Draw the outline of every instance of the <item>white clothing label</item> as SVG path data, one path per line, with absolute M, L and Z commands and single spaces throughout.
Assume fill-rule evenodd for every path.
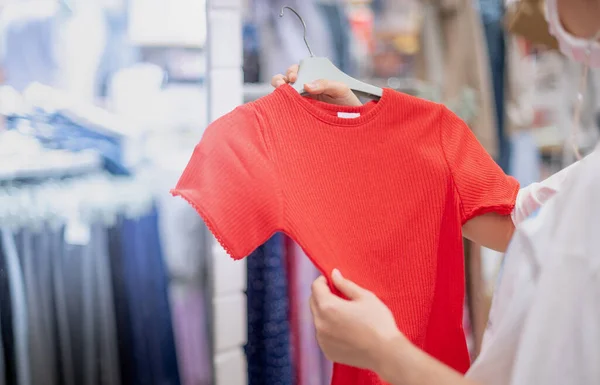
M 352 119 L 360 117 L 360 113 L 339 112 L 338 112 L 338 116 L 339 118 Z
M 66 225 L 64 234 L 65 242 L 70 245 L 84 246 L 89 244 L 91 237 L 91 231 L 90 227 L 86 223 L 82 222 L 79 217 L 72 217 Z

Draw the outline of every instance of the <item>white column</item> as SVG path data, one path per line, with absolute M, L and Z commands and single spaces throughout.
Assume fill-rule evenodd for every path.
M 219 245 L 216 241 L 213 241 L 212 254 L 213 312 L 213 345 L 215 376 L 215 385 L 247 385 L 247 366 L 243 348 L 247 339 L 247 317 L 245 292 L 246 286 L 246 261 L 233 261 Z M 208 115 L 209 121 L 213 121 L 243 103 L 243 72 L 242 21 L 241 14 L 243 5 L 241 0 L 207 0 L 207 28 L 208 36 L 207 53 Z

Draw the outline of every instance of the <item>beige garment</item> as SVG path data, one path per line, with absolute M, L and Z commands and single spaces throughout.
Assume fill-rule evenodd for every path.
M 441 87 L 442 99 L 446 102 L 459 99 L 464 89 L 470 89 L 476 92 L 477 113 L 474 118 L 467 122 L 480 142 L 492 156 L 497 156 L 498 147 L 495 112 L 489 60 L 482 22 L 472 0 L 426 0 L 434 7 L 436 12 L 427 12 L 424 17 L 434 17 L 434 22 L 429 21 L 429 25 L 438 25 L 441 33 L 441 46 L 438 50 L 442 52 L 443 70 L 443 83 Z M 423 46 L 417 57 L 417 77 L 426 81 L 434 80 L 428 67 L 440 59 L 429 58 L 428 52 L 432 52 L 431 47 L 426 48 L 426 44 L 436 44 L 430 38 L 422 41 Z M 428 21 L 424 20 L 424 25 L 428 25 Z
M 507 65 L 506 72 L 505 95 L 506 101 L 506 132 L 511 135 L 520 130 L 525 129 L 530 129 L 533 124 L 535 116 L 534 106 L 535 90 L 535 68 L 532 62 L 525 57 L 519 50 L 517 37 L 512 37 L 506 38 L 506 61 Z

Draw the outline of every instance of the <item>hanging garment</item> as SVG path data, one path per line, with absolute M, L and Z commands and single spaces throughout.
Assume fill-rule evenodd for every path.
M 477 138 L 490 155 L 500 161 L 501 152 L 506 146 L 506 142 L 501 143 L 498 134 L 499 127 L 495 102 L 494 85 L 491 70 L 489 54 L 487 48 L 485 31 L 481 17 L 477 11 L 478 0 L 425 0 L 421 49 L 416 58 L 416 76 L 439 87 L 442 101 L 448 103 L 466 90 L 475 91 L 475 114 L 466 121 Z M 475 339 L 475 351 L 482 333 L 482 322 L 486 309 L 480 309 L 481 302 L 472 297 L 469 301 L 469 312 L 474 317 L 472 325 Z M 478 256 L 471 252 L 479 246 L 466 242 L 465 257 L 468 262 L 468 280 L 472 285 L 473 290 L 480 285 L 481 277 L 478 271 L 469 266 L 478 264 Z M 494 8 L 486 10 L 486 14 L 492 16 L 498 9 Z M 497 34 L 492 38 L 499 39 Z M 494 51 L 500 55 L 502 52 Z
M 27 300 L 25 290 L 22 269 L 13 234 L 9 229 L 2 228 L 1 231 L 5 260 L 9 278 L 11 298 L 11 305 L 13 316 L 12 320 L 15 346 L 15 355 L 17 375 L 17 385 L 31 385 L 29 353 L 27 305 Z
M 59 383 L 58 373 L 59 361 L 57 355 L 58 348 L 55 342 L 56 336 L 56 329 L 54 313 L 54 303 L 52 285 L 52 263 L 49 239 L 52 233 L 49 228 L 39 232 L 33 232 L 28 229 L 22 229 L 18 235 L 18 246 L 20 251 L 27 297 L 29 328 L 29 351 L 31 362 L 31 374 L 32 384 L 41 384 L 54 385 Z
M 290 385 L 295 384 L 291 359 L 290 332 L 288 313 L 289 309 L 284 255 L 285 247 L 283 234 L 276 234 L 263 245 L 258 248 L 248 260 L 247 267 L 248 283 L 247 287 L 248 337 L 246 352 L 248 367 L 248 385 L 262 385 L 266 384 L 281 385 Z
M 3 377 L 6 384 L 17 384 L 15 355 L 12 319 L 11 291 L 4 247 L 2 237 L 0 237 L 0 331 L 3 347 L 0 358 L 3 362 Z
M 567 384 L 600 384 L 600 346 L 594 342 L 600 340 L 600 308 L 597 300 L 600 295 L 600 263 L 597 231 L 600 206 L 598 199 L 600 192 L 600 147 L 569 171 L 562 183 L 559 193 L 548 201 L 536 216 L 526 220 L 519 225 L 506 255 L 503 270 L 499 276 L 482 352 L 467 375 L 472 379 L 486 385 Z
M 182 385 L 208 385 L 212 383 L 212 373 L 209 335 L 207 322 L 208 316 L 205 297 L 206 293 L 200 286 L 181 282 L 172 282 L 170 288 L 173 319 L 173 325 L 177 350 L 177 354 Z
M 336 0 L 317 0 L 316 5 L 325 20 L 329 30 L 331 39 L 331 46 L 333 49 L 333 54 L 331 57 L 332 62 L 341 70 L 346 73 L 352 74 L 354 69 L 351 60 L 351 40 L 349 20 L 346 14 L 343 2 Z
M 209 234 L 204 224 L 193 209 L 183 201 L 173 199 L 166 192 L 157 202 L 160 208 L 159 227 L 161 244 L 166 266 L 170 277 L 179 282 L 191 282 L 197 284 L 202 284 L 205 271 L 206 256 L 209 255 L 208 245 L 210 245 Z
M 302 384 L 303 375 L 302 374 L 302 366 L 303 356 L 301 351 L 300 340 L 301 342 L 299 317 L 300 307 L 300 302 L 298 290 L 299 286 L 297 282 L 299 278 L 294 274 L 296 265 L 295 261 L 294 248 L 295 244 L 292 239 L 285 237 L 285 264 L 288 293 L 288 303 L 289 309 L 288 313 L 289 317 L 290 337 L 290 345 L 291 359 L 293 363 L 293 371 L 295 380 L 297 384 Z
M 510 137 L 523 129 L 531 129 L 534 123 L 535 113 L 534 107 L 538 95 L 536 91 L 536 68 L 534 60 L 530 60 L 521 50 L 519 46 L 519 40 L 515 36 L 506 39 L 506 64 L 507 68 L 506 75 L 506 107 L 505 105 L 507 133 Z
M 292 331 L 293 359 L 295 370 L 296 385 L 325 385 L 330 383 L 330 378 L 323 382 L 323 371 L 321 365 L 321 351 L 316 339 L 316 331 L 313 323 L 309 305 L 309 299 L 311 295 L 311 286 L 314 280 L 319 276 L 319 272 L 310 261 L 300 246 L 290 239 L 286 237 L 286 254 L 290 316 L 290 326 Z
M 433 20 L 425 20 L 423 25 L 439 30 L 441 37 L 433 33 L 424 34 L 429 39 L 422 42 L 423 49 L 417 54 L 416 63 L 416 77 L 426 81 L 438 81 L 438 76 L 432 80 L 433 73 L 428 68 L 443 63 L 441 93 L 444 101 L 455 100 L 466 89 L 470 89 L 476 92 L 477 115 L 467 122 L 475 135 L 491 156 L 496 157 L 498 153 L 498 148 L 495 111 L 489 61 L 487 52 L 483 25 L 473 0 L 426 0 L 433 7 L 426 7 L 430 11 L 424 16 Z M 435 60 L 441 51 L 442 60 Z M 440 45 L 432 49 L 431 45 Z
M 235 259 L 245 258 L 276 231 L 286 232 L 301 246 L 323 274 L 329 277 L 334 268 L 339 268 L 345 276 L 372 291 L 391 309 L 399 326 L 412 342 L 443 362 L 460 371 L 468 370 L 469 361 L 462 324 L 462 311 L 464 296 L 464 267 L 461 225 L 476 216 L 491 212 L 506 215 L 511 214 L 519 187 L 517 181 L 503 173 L 461 120 L 441 105 L 387 89 L 380 100 L 357 107 L 331 105 L 303 97 L 288 84 L 255 102 L 237 108 L 208 127 L 173 193 L 183 197 L 195 207 L 226 250 Z M 377 375 L 364 370 L 337 365 L 334 369 L 333 385 L 380 384 Z
M 167 288 L 167 276 L 159 237 L 157 212 L 135 219 L 122 219 L 119 225 L 120 235 L 111 234 L 111 265 L 113 269 L 114 294 L 118 316 L 117 321 L 119 331 L 119 356 L 122 360 L 123 384 L 176 385 L 180 383 L 170 307 Z M 122 250 L 113 257 L 112 250 L 120 244 Z
M 0 385 L 5 385 L 6 383 L 6 374 L 4 358 L 4 347 L 2 339 L 2 335 L 0 333 Z M 2 309 L 0 307 L 0 312 L 1 312 Z M 1 313 L 0 313 L 0 317 L 2 316 Z
M 96 288 L 96 295 L 94 299 L 95 309 L 97 316 L 97 328 L 95 332 L 96 341 L 99 347 L 98 352 L 99 359 L 97 363 L 98 369 L 99 384 L 104 385 L 120 385 L 120 378 L 118 348 L 116 321 L 112 283 L 110 259 L 108 253 L 108 233 L 104 224 L 96 223 L 91 228 L 92 233 L 91 242 L 89 246 L 92 250 L 92 260 L 94 268 L 94 281 Z
M 510 155 L 510 138 L 506 129 L 505 120 L 505 97 L 506 59 L 506 43 L 504 27 L 502 22 L 503 10 L 503 0 L 479 0 L 481 4 L 482 17 L 490 66 L 491 82 L 492 86 L 496 128 L 496 133 L 498 141 L 498 154 L 496 158 L 499 165 L 507 173 L 509 169 Z
M 117 329 L 118 351 L 120 362 L 121 384 L 131 384 L 136 383 L 135 361 L 133 328 L 132 329 L 131 317 L 133 317 L 127 289 L 126 272 L 124 265 L 124 258 L 123 235 L 121 230 L 123 223 L 123 219 L 119 219 L 118 223 L 114 226 L 108 229 L 108 246 L 111 268 L 111 276 L 112 280 Z
M 97 354 L 98 346 L 95 336 L 95 331 L 97 327 L 98 317 L 94 304 L 97 289 L 94 280 L 94 256 L 90 247 L 81 245 L 73 245 L 65 243 L 62 248 L 63 252 L 60 257 L 62 264 L 60 268 L 64 282 L 64 294 L 66 305 L 66 317 L 68 321 L 74 366 L 75 384 L 96 384 L 99 373 L 96 363 L 99 358 Z
M 49 247 L 45 250 L 36 249 L 40 253 L 31 257 L 39 259 L 35 269 L 38 273 L 42 272 L 45 256 L 49 255 L 53 270 L 51 275 L 54 281 L 56 311 L 58 323 L 58 347 L 54 349 L 61 354 L 57 361 L 62 364 L 61 373 L 62 379 L 57 383 L 72 384 L 108 385 L 120 383 L 115 319 L 109 261 L 107 251 L 106 230 L 103 225 L 95 224 L 90 226 L 90 240 L 84 244 L 72 244 L 65 242 L 65 235 L 69 229 L 48 232 L 52 238 L 51 242 L 43 242 Z M 41 340 L 36 345 L 43 347 L 49 354 L 47 359 L 49 365 L 56 360 L 48 341 Z M 38 326 L 48 329 L 54 325 L 47 324 Z M 24 237 L 24 241 L 32 242 L 31 237 Z M 44 375 L 36 370 L 34 374 L 38 376 Z M 42 295 L 37 295 L 41 303 Z
M 510 165 L 511 175 L 515 177 L 522 186 L 528 186 L 541 180 L 541 172 L 542 161 L 538 146 L 531 131 L 523 131 L 513 135 L 512 140 L 512 153 Z
M 67 298 L 66 278 L 64 274 L 64 270 L 73 271 L 74 267 L 63 268 L 64 264 L 64 255 L 63 228 L 54 232 L 51 238 L 49 250 L 52 260 L 52 269 L 53 285 L 58 341 L 58 350 L 60 366 L 60 379 L 59 383 L 67 385 L 76 385 L 76 365 L 75 360 L 81 358 L 80 352 L 75 358 L 74 349 L 74 343 L 71 330 L 72 321 L 69 315 L 69 302 Z M 79 320 L 82 314 L 76 312 L 76 319 Z
M 321 361 L 322 383 L 327 384 L 331 383 L 333 376 L 333 363 L 329 360 L 326 357 L 322 351 L 320 355 Z
M 211 341 L 207 321 L 209 317 L 207 281 L 206 277 L 209 272 L 206 264 L 212 242 L 212 237 L 199 216 L 185 201 L 172 199 L 165 188 L 165 194 L 158 196 L 160 241 L 169 277 L 169 289 L 173 320 L 173 326 L 177 351 L 179 370 L 182 385 L 208 385 L 212 383 L 212 359 L 210 351 Z M 160 179 L 165 183 L 171 182 L 178 176 L 168 167 Z
M 480 14 L 483 22 L 485 23 L 502 21 L 504 14 L 504 0 L 477 0 L 474 5 L 478 8 Z

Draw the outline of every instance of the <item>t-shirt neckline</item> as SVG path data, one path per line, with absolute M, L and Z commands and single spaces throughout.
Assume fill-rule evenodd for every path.
M 303 107 L 308 113 L 321 120 L 331 125 L 344 126 L 361 126 L 366 124 L 378 117 L 381 109 L 386 105 L 389 98 L 390 90 L 384 87 L 382 97 L 378 100 L 370 101 L 360 106 L 344 106 L 327 103 L 300 95 L 291 85 L 287 84 L 277 88 L 275 92 L 280 92 L 297 104 Z M 337 113 L 352 114 L 359 114 L 359 117 L 350 118 L 340 117 Z

